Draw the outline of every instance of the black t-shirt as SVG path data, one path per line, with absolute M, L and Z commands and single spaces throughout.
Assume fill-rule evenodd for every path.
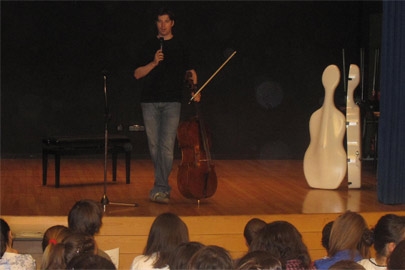
M 159 63 L 148 75 L 140 79 L 142 83 L 142 87 L 141 102 L 181 102 L 184 84 L 185 72 L 193 68 L 191 64 L 188 50 L 185 43 L 174 37 L 172 39 L 163 41 L 163 46 L 164 60 Z M 135 69 L 140 66 L 143 66 L 153 61 L 155 53 L 160 47 L 160 40 L 156 37 L 155 37 L 148 40 L 144 45 L 141 50 L 136 63 Z

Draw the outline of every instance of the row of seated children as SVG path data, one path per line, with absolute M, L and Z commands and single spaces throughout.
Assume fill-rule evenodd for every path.
M 348 210 L 326 226 L 323 234 L 322 243 L 327 251 L 327 256 L 313 261 L 299 231 L 291 223 L 284 221 L 276 221 L 268 223 L 259 219 L 252 219 L 246 225 L 244 233 L 248 251 L 242 258 L 233 259 L 228 251 L 219 246 L 209 245 L 190 241 L 187 226 L 175 213 L 164 213 L 156 217 L 151 226 L 145 248 L 142 255 L 135 257 L 130 267 L 131 270 L 142 269 L 336 269 L 346 269 L 350 267 L 356 269 L 395 269 L 404 264 L 404 256 L 397 255 L 403 248 L 405 236 L 405 218 L 391 214 L 382 217 L 371 231 L 362 215 Z M 103 258 L 110 263 L 110 267 L 104 269 L 115 269 L 107 255 L 98 249 L 94 237 L 101 227 L 102 210 L 100 205 L 90 200 L 83 200 L 76 203 L 71 210 L 68 217 L 69 228 L 59 225 L 49 228 L 43 237 L 43 248 L 44 252 L 41 269 L 69 269 L 71 262 L 89 262 L 82 256 L 78 256 L 83 254 L 97 258 Z M 376 258 L 370 258 L 370 248 L 373 243 L 376 251 Z M 27 267 L 23 269 L 35 269 L 35 260 L 32 268 Z
M 246 225 L 244 232 L 245 239 L 248 246 L 248 253 L 243 257 L 235 260 L 230 256 L 228 251 L 218 246 L 205 246 L 201 243 L 189 242 L 187 225 L 176 215 L 171 213 L 166 213 L 157 217 L 151 227 L 143 255 L 137 256 L 131 266 L 131 270 L 145 269 L 294 269 L 390 269 L 390 263 L 397 266 L 401 264 L 394 255 L 402 250 L 401 247 L 405 238 L 405 218 L 391 214 L 382 216 L 375 228 L 370 229 L 362 216 L 356 212 L 346 211 L 330 224 L 330 233 L 322 239 L 327 249 L 327 256 L 316 260 L 312 260 L 300 233 L 291 223 L 284 221 L 276 221 L 268 223 L 258 219 L 252 219 Z M 380 262 L 379 250 L 384 250 L 385 261 L 381 262 L 384 268 L 368 268 L 365 262 Z M 370 259 L 370 248 L 374 242 L 378 258 Z
M 29 254 L 20 254 L 17 250 L 13 248 L 13 235 L 10 227 L 8 223 L 4 219 L 0 219 L 1 233 L 1 241 L 0 264 L 0 270 L 11 269 L 17 269 L 36 270 L 36 262 L 33 257 Z
M 229 252 L 225 248 L 215 245 L 205 245 L 199 242 L 190 241 L 187 225 L 176 214 L 167 212 L 157 216 L 152 224 L 149 232 L 147 242 L 143 254 L 134 258 L 130 268 L 131 270 L 156 269 L 225 269 L 235 269 L 235 262 Z M 258 261 L 269 264 L 269 268 L 262 269 L 277 269 L 281 270 L 281 263 L 267 252 L 262 253 L 253 253 L 246 257 L 239 259 L 240 269 L 254 269 L 250 267 L 256 266 Z
M 405 240 L 405 217 L 392 214 L 387 214 L 381 217 L 375 226 L 370 230 L 364 218 L 359 214 L 348 211 L 340 216 L 334 221 L 329 222 L 324 226 L 322 234 L 322 244 L 328 253 L 326 257 L 315 261 L 315 266 L 320 269 L 329 269 L 334 264 L 339 263 L 341 268 L 350 261 L 355 262 L 362 267 L 359 269 L 374 270 L 401 269 L 396 267 L 402 263 L 402 268 L 405 268 L 405 259 L 400 262 L 399 258 L 395 258 L 397 253 L 401 252 L 401 246 Z M 370 246 L 373 246 L 375 253 L 375 257 L 370 257 Z M 393 264 L 397 265 L 394 269 Z
M 42 245 L 43 253 L 41 269 L 71 269 L 75 267 L 78 269 L 78 263 L 84 267 L 85 262 L 91 269 L 98 265 L 102 266 L 106 269 L 114 269 L 116 268 L 111 259 L 103 250 L 99 249 L 95 240 L 94 236 L 99 232 L 102 225 L 103 210 L 101 204 L 94 201 L 85 199 L 78 201 L 73 205 L 68 214 L 68 227 L 61 225 L 56 225 L 49 228 L 44 234 Z M 85 260 L 89 255 L 91 259 Z
M 68 227 L 61 225 L 56 225 L 49 228 L 44 234 L 42 244 L 43 255 L 40 269 L 82 269 L 98 269 L 97 265 L 106 269 L 116 269 L 109 256 L 105 252 L 98 248 L 94 236 L 101 229 L 103 212 L 101 204 L 91 200 L 82 200 L 75 203 L 69 212 L 68 219 Z M 7 223 L 2 218 L 1 222 L 2 238 L 2 250 L 0 262 L 0 270 L 4 269 L 17 270 L 33 270 L 37 268 L 36 263 L 32 256 L 28 254 L 19 254 L 18 251 L 12 248 L 12 233 Z M 5 247 L 3 253 L 3 244 Z

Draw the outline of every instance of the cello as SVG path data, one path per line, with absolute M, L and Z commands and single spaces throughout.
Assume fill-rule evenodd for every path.
M 201 87 L 197 92 L 191 78 L 191 73 L 186 73 L 185 82 L 186 88 L 195 94 L 190 98 L 189 103 L 194 102 L 197 115 L 189 120 L 179 123 L 177 134 L 178 143 L 182 153 L 182 159 L 178 169 L 177 182 L 180 193 L 185 197 L 189 199 L 197 199 L 199 205 L 200 200 L 213 196 L 217 188 L 217 178 L 214 165 L 212 161 L 210 152 L 211 142 L 211 136 L 207 131 L 202 116 L 200 104 L 194 100 L 195 98 L 214 77 L 230 60 L 236 54 L 235 50 L 227 59 L 211 76 Z
M 212 162 L 210 153 L 211 141 L 211 137 L 207 132 L 203 119 L 199 103 L 194 102 L 197 114 L 197 115 L 186 121 L 180 122 L 177 133 L 178 143 L 182 153 L 182 159 L 178 169 L 177 183 L 180 193 L 185 197 L 189 199 L 197 199 L 198 201 L 213 196 L 217 188 L 217 178 L 214 165 Z M 186 87 L 191 90 L 194 90 L 193 82 L 191 80 L 191 74 L 187 73 L 186 76 Z

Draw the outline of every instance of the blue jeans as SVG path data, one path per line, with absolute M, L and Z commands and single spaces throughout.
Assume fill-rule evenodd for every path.
M 141 103 L 145 128 L 147 136 L 149 149 L 154 168 L 154 187 L 150 192 L 150 196 L 158 192 L 165 192 L 170 194 L 171 187 L 168 182 L 168 179 L 172 169 L 174 154 L 174 148 L 180 117 L 181 103 L 177 102 L 159 102 L 157 103 Z

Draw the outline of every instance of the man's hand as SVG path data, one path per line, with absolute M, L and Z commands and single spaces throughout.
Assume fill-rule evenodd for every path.
M 194 98 L 193 100 L 196 102 L 200 102 L 201 98 L 201 93 L 198 93 Z M 192 92 L 191 94 L 192 98 L 195 94 L 195 92 Z
M 156 66 L 162 61 L 164 60 L 164 55 L 162 50 L 160 49 L 157 51 L 156 52 L 154 57 L 154 61 L 153 61 Z

